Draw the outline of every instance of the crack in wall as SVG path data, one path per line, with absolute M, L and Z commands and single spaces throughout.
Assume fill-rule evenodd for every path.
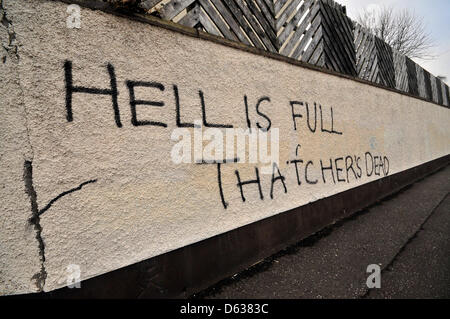
M 36 233 L 36 239 L 39 245 L 39 253 L 41 264 L 41 270 L 32 276 L 32 280 L 35 280 L 36 285 L 39 291 L 42 292 L 44 287 L 47 274 L 45 267 L 45 244 L 42 237 L 42 226 L 40 225 L 40 221 L 37 200 L 37 195 L 34 188 L 33 183 L 32 161 L 24 161 L 24 176 L 25 188 L 26 192 L 30 199 L 32 212 L 32 215 L 29 220 L 29 223 L 34 226 Z
M 38 243 L 38 252 L 40 260 L 40 270 L 31 277 L 31 280 L 34 280 L 38 291 L 43 291 L 47 274 L 44 264 L 45 260 L 45 245 L 41 235 L 42 229 L 38 213 L 37 196 L 33 186 L 32 163 L 34 156 L 34 151 L 31 143 L 27 111 L 24 100 L 24 90 L 21 84 L 19 72 L 17 69 L 19 64 L 19 48 L 16 34 L 14 29 L 13 22 L 10 15 L 8 15 L 4 0 L 0 0 L 0 27 L 3 27 L 8 36 L 2 39 L 2 48 L 5 54 L 1 59 L 4 65 L 8 59 L 14 64 L 15 74 L 15 78 L 19 91 L 18 99 L 16 105 L 23 114 L 25 125 L 24 132 L 28 149 L 23 153 L 24 161 L 24 170 L 23 177 L 25 185 L 25 191 L 30 199 L 31 207 L 31 216 L 28 220 L 28 224 L 34 227 L 35 237 Z
M 31 139 L 29 124 L 29 115 L 24 100 L 25 92 L 20 78 L 20 74 L 17 70 L 20 61 L 19 54 L 19 47 L 17 37 L 14 29 L 13 22 L 5 7 L 5 0 L 0 0 L 0 28 L 3 27 L 8 36 L 3 37 L 1 43 L 4 54 L 1 58 L 3 64 L 7 63 L 7 59 L 15 65 L 16 71 L 16 79 L 19 91 L 19 98 L 17 101 L 17 107 L 22 109 L 25 127 L 24 132 L 28 149 L 23 153 L 24 161 L 24 170 L 23 177 L 25 185 L 25 191 L 30 199 L 31 207 L 31 216 L 28 220 L 28 224 L 34 228 L 35 233 L 35 237 L 38 243 L 38 252 L 40 260 L 40 270 L 31 277 L 35 284 L 39 292 L 43 292 L 47 276 L 47 272 L 45 266 L 46 257 L 45 256 L 45 244 L 42 235 L 43 229 L 40 223 L 40 215 L 50 208 L 55 201 L 68 194 L 81 189 L 84 185 L 98 181 L 93 180 L 80 184 L 78 187 L 62 193 L 52 200 L 41 210 L 38 209 L 37 196 L 33 183 L 33 169 L 34 151 Z
M 39 253 L 41 264 L 41 270 L 32 276 L 32 280 L 35 280 L 36 286 L 41 293 L 44 288 L 47 276 L 47 272 L 45 268 L 45 244 L 42 235 L 43 228 L 40 223 L 40 216 L 52 206 L 54 202 L 69 194 L 82 189 L 85 185 L 97 182 L 97 180 L 90 180 L 80 184 L 78 187 L 71 189 L 60 194 L 51 200 L 43 209 L 39 210 L 37 202 L 37 194 L 34 188 L 33 181 L 33 169 L 32 162 L 26 160 L 24 163 L 24 174 L 25 190 L 30 199 L 32 214 L 29 220 L 29 224 L 33 226 L 36 232 L 36 239 L 39 245 Z
M 85 185 L 97 182 L 97 179 L 84 182 L 77 187 L 64 192 L 52 199 L 43 209 L 39 210 L 37 202 L 37 195 L 33 183 L 33 167 L 31 161 L 24 161 L 24 179 L 26 192 L 30 199 L 31 205 L 32 215 L 29 220 L 29 224 L 33 226 L 36 232 L 36 239 L 39 245 L 39 254 L 41 263 L 41 267 L 40 271 L 32 276 L 32 279 L 35 280 L 36 286 L 41 293 L 44 288 L 47 276 L 47 272 L 45 268 L 45 244 L 42 235 L 43 228 L 40 223 L 40 216 L 52 206 L 54 202 L 69 194 L 82 189 Z
M 7 43 L 2 42 L 2 48 L 6 51 L 6 55 L 2 57 L 2 62 L 5 63 L 8 56 L 13 57 L 18 61 L 19 60 L 18 47 L 16 39 L 16 33 L 15 33 L 12 21 L 8 18 L 6 10 L 4 7 L 4 0 L 0 0 L 0 22 L 5 28 L 8 34 L 8 39 Z
M 2 57 L 3 63 L 6 63 L 6 58 L 11 55 L 16 59 L 12 59 L 16 67 L 17 67 L 20 58 L 18 49 L 19 47 L 16 35 L 12 21 L 10 17 L 8 17 L 7 11 L 4 6 L 5 0 L 0 0 L 0 25 L 4 26 L 8 34 L 8 39 L 7 43 L 2 42 L 2 48 L 6 51 L 6 55 Z M 16 69 L 15 75 L 18 87 L 20 91 L 20 102 L 17 103 L 18 106 L 22 106 L 23 108 L 27 138 L 28 145 L 31 152 L 31 156 L 25 156 L 26 159 L 32 161 L 34 153 L 31 143 L 29 128 L 28 123 L 28 115 L 23 98 L 24 96 L 24 90 L 22 87 L 19 73 Z
M 82 183 L 78 186 L 75 188 L 73 188 L 60 194 L 51 200 L 43 209 L 39 210 L 38 211 L 37 215 L 38 217 L 40 216 L 52 206 L 54 202 L 67 195 L 76 191 L 78 191 L 82 189 L 85 185 L 98 182 L 97 181 L 97 179 L 93 180 L 90 180 Z
M 0 24 L 4 26 L 8 34 L 8 43 L 2 43 L 3 49 L 8 53 L 4 56 L 2 58 L 3 63 L 6 63 L 7 56 L 11 56 L 15 57 L 12 60 L 17 66 L 20 59 L 19 52 L 19 47 L 17 39 L 12 20 L 8 16 L 6 8 L 4 6 L 5 0 L 0 0 Z M 26 132 L 27 137 L 27 141 L 31 154 L 25 154 L 25 158 L 28 160 L 33 161 L 34 155 L 34 151 L 31 142 L 30 132 L 28 122 L 28 112 L 24 100 L 24 90 L 21 82 L 20 75 L 18 71 L 16 71 L 16 80 L 20 91 L 20 95 L 21 100 L 18 106 L 22 106 L 24 115 Z
M 6 8 L 4 6 L 5 0 L 0 0 L 0 25 L 4 26 L 8 34 L 8 43 L 2 42 L 2 48 L 6 51 L 6 55 L 2 57 L 3 64 L 7 62 L 6 61 L 7 57 L 12 55 L 14 57 L 13 61 L 17 68 L 20 58 L 18 49 L 19 47 L 17 39 L 12 20 L 8 16 Z M 23 107 L 23 111 L 25 123 L 25 127 L 27 138 L 28 147 L 31 154 L 24 154 L 24 157 L 26 160 L 33 161 L 34 155 L 34 151 L 31 142 L 30 132 L 28 122 L 28 118 L 29 118 L 26 106 L 24 100 L 24 90 L 21 81 L 19 72 L 16 70 L 15 74 L 17 83 L 20 93 L 20 102 L 16 103 L 18 107 Z

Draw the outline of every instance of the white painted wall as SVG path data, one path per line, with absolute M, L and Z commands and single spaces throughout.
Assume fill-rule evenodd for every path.
M 18 62 L 10 58 L 1 66 L 0 143 L 1 208 L 0 213 L 0 293 L 5 294 L 38 290 L 33 275 L 42 272 L 36 230 L 27 222 L 32 214 L 30 200 L 25 192 L 23 167 L 25 159 L 33 162 L 33 183 L 39 211 L 51 204 L 40 217 L 45 257 L 44 267 L 46 291 L 66 285 L 68 264 L 80 265 L 83 280 L 175 249 L 375 180 L 384 176 L 367 176 L 364 164 L 365 152 L 389 158 L 389 176 L 450 153 L 450 111 L 437 105 L 350 80 L 314 71 L 97 11 L 81 9 L 81 29 L 66 29 L 67 5 L 56 1 L 15 0 L 4 3 L 18 42 Z M 235 171 L 244 179 L 255 179 L 254 164 L 229 164 L 221 166 L 223 193 L 229 205 L 226 210 L 221 202 L 216 165 L 174 164 L 169 156 L 175 143 L 170 137 L 177 124 L 173 84 L 178 86 L 182 122 L 192 122 L 202 117 L 198 90 L 204 93 L 208 121 L 247 128 L 244 95 L 248 96 L 250 125 L 266 125 L 267 120 L 256 113 L 255 104 L 264 95 L 271 99 L 261 104 L 260 111 L 271 119 L 272 128 L 280 131 L 280 170 L 285 178 L 287 193 L 279 180 L 274 185 L 273 200 L 270 195 L 272 175 L 260 175 L 264 200 L 260 200 L 257 185 L 244 186 L 246 202 L 242 202 Z M 73 122 L 67 122 L 64 62 L 72 61 L 74 85 L 107 89 L 111 87 L 106 64 L 112 64 L 116 76 L 121 129 L 115 123 L 111 95 L 73 94 Z M 357 179 L 351 173 L 349 181 L 333 183 L 328 170 L 325 184 L 321 178 L 320 159 L 325 163 L 347 155 L 361 157 L 362 177 Z M 322 104 L 325 129 L 331 127 L 330 111 L 333 107 L 333 125 L 342 135 L 308 131 L 305 108 L 295 106 L 303 118 L 297 118 L 297 131 L 294 130 L 290 100 Z M 136 98 L 165 102 L 163 107 L 137 105 L 138 119 L 165 122 L 168 128 L 156 126 L 133 126 L 131 122 L 130 101 L 126 80 L 159 82 L 166 89 L 136 88 Z M 309 178 L 318 181 L 314 186 L 304 182 L 304 165 L 300 166 L 301 186 L 297 181 L 295 167 L 285 162 L 297 159 L 312 161 Z M 299 156 L 295 155 L 297 144 L 301 144 Z M 8 38 L 2 28 L 2 41 Z

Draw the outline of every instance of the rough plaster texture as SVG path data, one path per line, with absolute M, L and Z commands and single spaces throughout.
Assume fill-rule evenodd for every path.
M 0 11 L 0 36 L 2 44 L 0 51 L 0 176 L 0 199 L 1 203 L 0 230 L 0 295 L 12 293 L 24 293 L 38 290 L 38 283 L 35 278 L 40 271 L 40 265 L 39 246 L 36 240 L 37 231 L 30 221 L 32 215 L 31 202 L 24 183 L 24 161 L 31 161 L 33 156 L 27 135 L 26 122 L 26 115 L 23 102 L 23 96 L 17 67 L 19 62 L 16 52 L 16 44 L 14 40 L 14 31 L 13 22 L 10 15 L 5 12 L 2 5 Z
M 350 178 L 349 182 L 333 183 L 329 174 L 325 184 L 322 180 L 320 162 L 350 155 L 363 157 L 366 151 L 389 158 L 390 175 L 448 154 L 450 150 L 450 112 L 443 107 L 354 81 L 303 68 L 98 11 L 81 9 L 81 29 L 66 29 L 67 5 L 56 1 L 14 0 L 2 4 L 13 23 L 18 47 L 17 60 L 7 58 L 1 66 L 0 167 L 1 180 L 0 293 L 15 293 L 39 290 L 42 284 L 45 292 L 66 285 L 68 264 L 80 265 L 83 280 L 166 252 L 265 218 L 374 180 L 383 176 Z M 255 104 L 260 97 L 268 96 L 272 102 L 261 104 L 260 111 L 270 117 L 273 127 L 280 130 L 280 169 L 285 178 L 287 194 L 279 180 L 274 185 L 273 200 L 270 196 L 271 175 L 260 175 L 264 200 L 260 200 L 257 185 L 244 186 L 246 202 L 242 202 L 235 173 L 237 168 L 243 180 L 255 178 L 254 164 L 228 164 L 222 166 L 222 186 L 228 206 L 225 210 L 220 200 L 216 165 L 174 164 L 171 160 L 171 135 L 176 126 L 175 99 L 172 84 L 178 85 L 183 123 L 202 119 L 198 89 L 204 93 L 208 121 L 246 128 L 244 95 L 248 96 L 250 124 L 266 125 L 267 121 L 256 113 Z M 110 79 L 106 66 L 111 63 L 115 70 L 122 128 L 116 126 L 110 95 L 73 94 L 73 122 L 67 121 L 64 61 L 72 60 L 74 85 L 110 89 Z M 307 127 L 305 108 L 295 108 L 304 117 L 297 119 L 298 131 L 293 130 L 290 100 L 321 103 L 324 110 L 324 127 L 331 128 L 330 107 L 333 107 L 334 128 L 344 134 L 311 133 Z M 166 128 L 155 126 L 135 126 L 131 124 L 130 100 L 125 80 L 159 82 L 165 86 L 164 92 L 153 88 L 136 88 L 138 99 L 165 102 L 163 107 L 137 105 L 138 118 L 168 123 Z M 35 192 L 36 212 L 45 209 L 37 223 L 42 231 L 29 222 L 33 210 L 24 179 L 24 161 L 32 163 L 32 188 Z M 308 176 L 318 184 L 297 183 L 295 168 L 285 163 L 296 158 L 314 162 Z M 2 42 L 7 41 L 6 29 L 2 28 Z M 299 143 L 301 147 L 298 158 L 295 153 Z

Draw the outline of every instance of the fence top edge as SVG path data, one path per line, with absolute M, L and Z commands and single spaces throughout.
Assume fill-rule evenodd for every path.
M 353 23 L 355 28 L 359 27 L 360 30 L 369 35 L 375 39 L 377 39 L 388 45 L 386 42 L 377 36 L 373 34 L 366 28 L 359 23 L 349 18 Z M 396 49 L 390 46 L 393 52 L 394 53 L 402 56 L 406 59 L 407 59 L 411 60 L 414 64 L 423 70 L 428 72 L 431 75 L 437 78 L 439 77 L 435 76 L 429 71 L 421 65 L 413 60 L 413 59 L 402 53 Z M 443 81 L 446 86 L 447 84 Z
M 88 9 L 97 10 L 125 18 L 131 19 L 139 22 L 163 28 L 189 36 L 209 41 L 261 56 L 264 56 L 269 58 L 323 73 L 336 76 L 361 83 L 420 100 L 442 107 L 450 109 L 450 107 L 419 96 L 414 95 L 408 92 L 403 91 L 385 86 L 356 77 L 313 65 L 276 53 L 250 46 L 240 42 L 231 40 L 195 29 L 190 27 L 184 26 L 174 22 L 165 20 L 159 18 L 145 13 L 133 11 L 125 8 L 118 8 L 109 3 L 99 0 L 56 0 L 64 3 L 73 4 L 77 4 Z M 413 62 L 433 76 L 433 74 L 429 72 L 413 61 Z M 446 83 L 442 81 L 446 86 Z

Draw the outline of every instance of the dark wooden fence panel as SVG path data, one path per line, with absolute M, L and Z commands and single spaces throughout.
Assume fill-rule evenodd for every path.
M 394 63 L 394 53 L 391 47 L 383 41 L 370 33 L 361 26 L 356 23 L 354 31 L 354 40 L 356 52 L 356 58 L 357 74 L 360 78 L 392 88 L 397 88 L 396 74 L 396 70 L 400 70 L 404 69 L 404 65 L 399 65 L 396 67 Z M 404 63 L 403 58 L 396 57 L 396 62 L 402 64 Z
M 450 106 L 450 101 L 448 93 L 448 85 L 446 83 L 442 82 L 443 99 L 443 105 L 448 106 Z
M 378 66 L 380 74 L 381 82 L 384 85 L 388 87 L 395 88 L 395 72 L 393 60 L 393 52 L 391 47 L 386 43 L 377 37 L 375 37 L 375 43 L 376 49 L 378 56 Z
M 375 44 L 375 36 L 366 31 L 362 26 L 356 24 L 354 34 L 356 54 L 356 64 L 357 74 L 359 78 L 373 82 L 377 83 L 381 83 L 378 66 L 378 56 Z
M 427 98 L 428 100 L 432 100 L 433 99 L 433 95 L 431 83 L 431 75 L 428 71 L 424 70 L 425 84 L 425 89 L 427 93 Z
M 416 63 L 416 68 L 417 80 L 418 86 L 419 96 L 426 99 L 430 99 L 429 98 L 426 88 L 425 80 L 425 76 L 424 69 L 422 68 L 417 64 Z
M 356 57 L 355 46 L 353 38 L 353 30 L 354 26 L 352 21 L 346 16 L 344 7 L 338 5 L 332 1 L 319 1 L 322 19 L 323 36 L 325 60 L 325 67 L 332 70 L 345 74 L 356 76 Z
M 443 98 L 442 83 L 441 79 L 437 78 L 436 77 L 437 94 L 437 98 L 438 102 L 437 103 L 442 105 L 443 103 Z
M 433 102 L 438 103 L 439 99 L 438 96 L 437 79 L 436 77 L 430 74 L 431 85 L 432 91 L 432 101 L 435 101 Z
M 406 57 L 397 51 L 394 51 L 393 54 L 394 63 L 395 75 L 396 85 L 396 89 L 400 90 L 404 92 L 408 92 L 409 83 L 408 80 L 408 72 L 406 62 Z M 423 79 L 423 74 L 422 77 Z
M 450 107 L 450 89 L 448 85 L 445 85 L 445 90 L 446 100 L 446 104 L 444 104 L 448 107 Z
M 419 96 L 420 96 L 419 92 L 417 74 L 417 70 L 416 63 L 411 60 L 410 58 L 406 57 L 405 58 L 407 68 L 408 84 L 408 92 L 414 95 Z
M 407 57 L 394 50 L 385 42 L 365 30 L 346 15 L 346 8 L 332 0 L 147 0 L 141 2 L 141 7 L 151 14 L 174 22 L 264 50 L 277 53 L 321 67 L 359 78 L 418 96 L 442 105 L 449 105 L 449 88 L 443 81 L 435 77 Z

